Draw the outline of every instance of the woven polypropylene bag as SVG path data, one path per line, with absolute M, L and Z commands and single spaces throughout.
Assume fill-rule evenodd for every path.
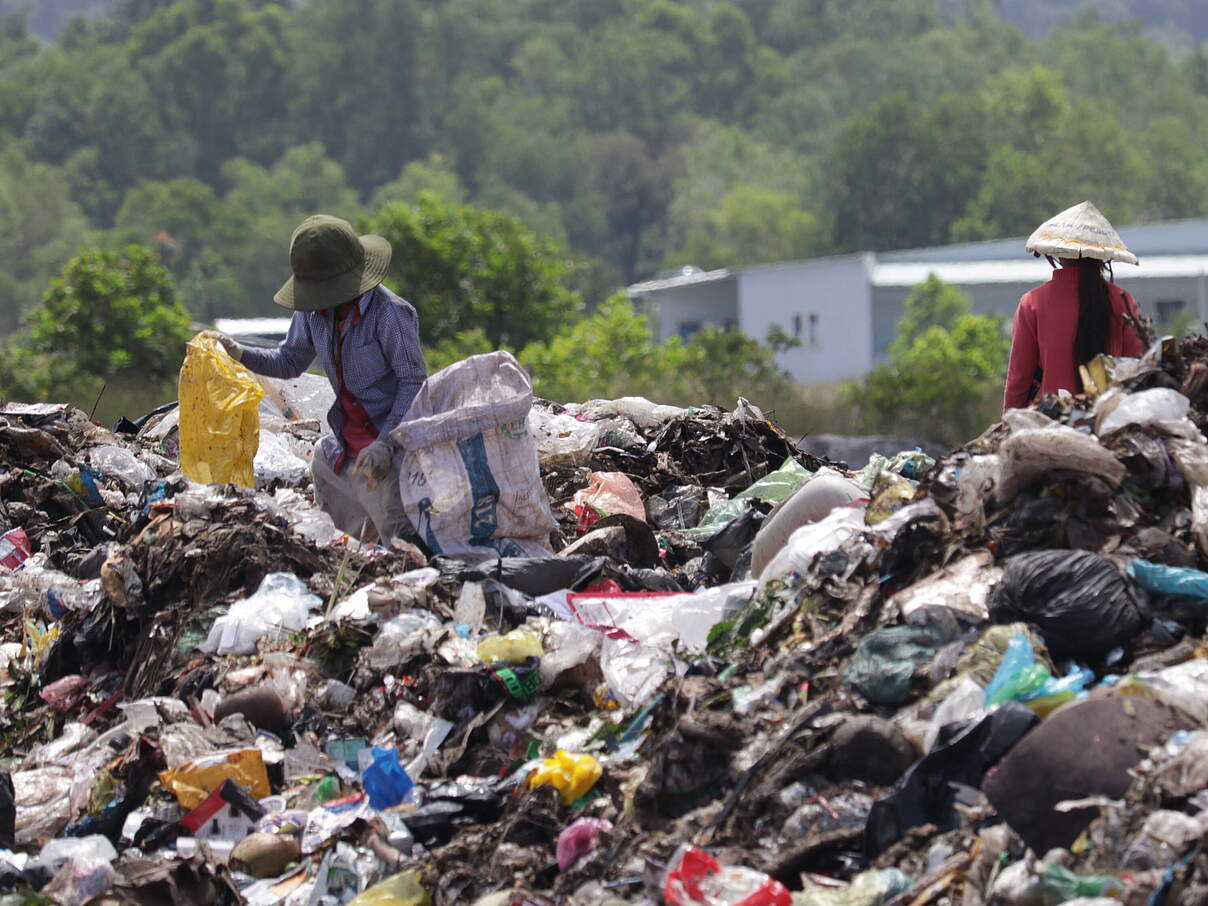
M 390 436 L 405 452 L 399 480 L 401 501 L 411 522 L 433 552 L 451 555 L 470 553 L 528 557 L 552 557 L 548 534 L 556 527 L 540 475 L 536 442 L 527 426 L 533 396 L 529 377 L 509 353 L 502 351 L 468 357 L 430 376 L 413 400 L 407 414 Z
M 179 424 L 181 469 L 187 479 L 202 483 L 232 483 L 249 488 L 254 487 L 253 462 L 258 448 L 259 436 L 258 406 L 265 393 L 251 372 L 230 357 L 216 340 L 199 334 L 189 343 L 179 382 L 180 417 Z

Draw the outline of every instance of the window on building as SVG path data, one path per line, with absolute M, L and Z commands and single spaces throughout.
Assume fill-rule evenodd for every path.
M 1186 300 L 1178 299 L 1176 300 L 1159 300 L 1155 303 L 1155 307 L 1158 324 L 1168 324 L 1176 317 L 1186 309 Z
M 803 328 L 803 320 L 801 314 L 795 314 L 793 317 L 793 335 L 795 339 L 801 339 Z
M 685 341 L 689 339 L 702 328 L 700 322 L 692 322 L 687 321 L 679 323 L 678 333 L 680 338 Z

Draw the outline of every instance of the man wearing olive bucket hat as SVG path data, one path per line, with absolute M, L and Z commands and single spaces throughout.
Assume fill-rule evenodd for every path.
M 382 542 L 413 532 L 402 506 L 398 478 L 403 455 L 389 435 L 402 419 L 427 376 L 415 308 L 382 285 L 391 257 L 391 246 L 382 236 L 358 235 L 346 220 L 320 214 L 305 219 L 291 237 L 289 253 L 293 275 L 273 298 L 278 305 L 294 312 L 286 338 L 272 349 L 246 348 L 224 333 L 209 332 L 232 357 L 254 372 L 283 380 L 300 376 L 317 357 L 337 396 L 327 416 L 333 434 L 325 435 L 315 452 L 312 467 L 317 501 L 341 530 L 368 541 L 374 528 Z
M 1088 200 L 1066 210 L 1040 225 L 1028 240 L 1026 250 L 1038 256 L 1044 254 L 1054 269 L 1050 281 L 1022 296 L 1014 319 L 1011 351 L 1004 393 L 1004 410 L 1025 407 L 1037 396 L 1066 390 L 1074 394 L 1083 390 L 1077 369 L 1099 355 L 1139 357 L 1144 349 L 1138 329 L 1139 313 L 1133 297 L 1103 276 L 1113 261 L 1136 265 L 1137 260 L 1105 216 Z

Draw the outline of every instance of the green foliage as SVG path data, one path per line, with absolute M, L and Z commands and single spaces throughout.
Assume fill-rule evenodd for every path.
M 172 376 L 180 366 L 182 348 L 190 334 L 187 315 L 179 303 L 171 279 L 150 251 L 136 246 L 129 246 L 117 251 L 86 250 L 73 259 L 29 317 L 31 349 L 53 359 L 55 379 L 64 383 L 80 378 L 136 377 L 147 382 L 158 382 Z
M 573 267 L 562 251 L 548 241 L 537 237 L 517 220 L 489 210 L 451 204 L 425 190 L 413 206 L 390 202 L 374 217 L 362 221 L 362 228 L 386 237 L 393 247 L 390 285 L 419 309 L 422 341 L 432 346 L 480 329 L 494 347 L 517 347 L 550 336 L 558 325 L 577 316 L 581 301 L 564 284 Z
M 403 169 L 398 178 L 378 188 L 373 195 L 373 207 L 379 208 L 390 202 L 415 203 L 422 192 L 428 191 L 453 204 L 465 204 L 466 192 L 456 172 L 445 155 L 434 153 L 424 160 L 409 162 Z
M 971 314 L 971 301 L 968 295 L 957 288 L 942 281 L 932 272 L 925 282 L 914 287 L 904 301 L 904 312 L 897 325 L 895 338 L 889 348 L 890 356 L 906 354 L 923 334 L 934 326 L 950 331 L 961 316 Z
M 674 382 L 669 386 L 662 386 L 658 395 L 661 400 L 669 399 L 683 376 L 688 354 L 677 338 L 660 346 L 655 340 L 649 320 L 635 311 L 632 304 L 622 292 L 603 303 L 591 316 L 569 326 L 547 341 L 530 344 L 521 351 L 519 360 L 532 376 L 535 392 L 542 397 L 558 401 L 571 401 L 592 398 L 614 398 L 628 393 L 647 394 L 667 380 Z
M 750 0 L 442 0 L 0 0 L 0 326 L 13 328 L 52 278 L 84 244 L 114 249 L 131 241 L 154 246 L 180 287 L 182 301 L 195 317 L 265 314 L 287 272 L 285 245 L 299 219 L 321 210 L 356 220 L 396 206 L 418 208 L 426 191 L 455 208 L 490 209 L 577 265 L 556 275 L 512 275 L 490 292 L 515 301 L 520 281 L 533 277 L 539 292 L 511 315 L 484 302 L 483 275 L 507 269 L 485 264 L 463 292 L 439 266 L 434 277 L 398 270 L 405 291 L 423 308 L 422 290 L 434 289 L 432 323 L 431 345 L 480 328 L 491 341 L 521 347 L 562 327 L 578 304 L 541 297 L 548 278 L 596 302 L 619 286 L 683 264 L 716 267 L 1023 234 L 1066 205 L 1089 197 L 1117 223 L 1208 213 L 1208 55 L 1197 44 L 1207 20 L 1188 0 L 1092 0 L 1104 18 L 1074 16 L 1032 0 Z M 436 262 L 468 262 L 474 242 L 453 241 L 459 215 L 444 219 Z M 1162 33 L 1112 23 L 1124 13 L 1145 15 Z M 1031 39 L 994 12 L 1037 27 Z
M 627 297 L 619 292 L 599 307 L 592 315 L 565 328 L 547 342 L 529 344 L 518 357 L 532 377 L 536 394 L 559 401 L 641 395 L 667 403 L 683 405 L 710 403 L 732 408 L 740 395 L 772 408 L 783 402 L 788 410 L 796 392 L 791 380 L 775 365 L 773 350 L 735 330 L 721 330 L 709 325 L 685 342 L 676 337 L 658 344 L 648 318 L 637 311 Z
M 473 355 L 489 353 L 498 349 L 481 329 L 471 329 L 444 339 L 425 349 L 425 358 L 430 375 L 454 363 Z
M 913 291 L 890 351 L 890 363 L 876 367 L 861 383 L 849 387 L 849 399 L 858 407 L 865 431 L 906 433 L 953 445 L 968 441 L 994 421 L 1001 407 L 1002 380 L 1010 348 L 1000 318 L 971 315 L 968 297 L 932 276 Z
M 0 263 L 0 327 L 12 332 L 22 316 L 39 297 L 52 277 L 86 238 L 87 223 L 80 209 L 71 201 L 60 168 L 34 163 L 16 151 L 0 152 Z
M 801 209 L 799 197 L 771 189 L 745 185 L 739 185 L 728 191 L 719 202 L 688 234 L 682 250 L 671 257 L 672 263 L 693 264 L 709 270 L 718 267 L 803 259 L 816 254 L 827 246 L 822 227 L 815 215 Z

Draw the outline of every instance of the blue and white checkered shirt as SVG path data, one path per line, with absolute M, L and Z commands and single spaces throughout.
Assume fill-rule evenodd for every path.
M 369 415 L 382 440 L 392 444 L 389 435 L 405 415 L 428 373 L 418 334 L 418 317 L 414 307 L 382 285 L 364 294 L 358 302 L 361 318 L 345 327 L 341 340 L 341 359 L 345 385 Z M 286 338 L 272 350 L 243 346 L 242 363 L 253 372 L 281 379 L 291 379 L 303 374 L 317 357 L 338 398 L 326 417 L 333 433 L 323 438 L 321 451 L 333 469 L 343 453 L 342 431 L 345 417 L 339 403 L 332 312 L 295 312 Z

